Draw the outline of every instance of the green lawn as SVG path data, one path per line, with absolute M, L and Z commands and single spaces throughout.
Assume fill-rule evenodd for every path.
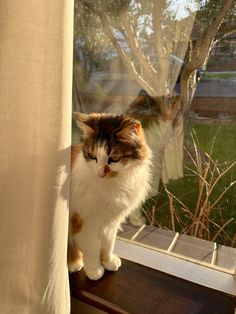
M 225 73 L 218 73 L 220 72 L 216 73 L 206 72 L 202 79 L 206 78 L 210 78 L 223 79 L 236 78 L 236 72 L 235 72 L 229 73 L 231 72 Z
M 216 124 L 205 124 L 199 123 L 190 123 L 190 129 L 194 129 L 197 133 L 201 149 L 206 152 L 209 153 L 211 149 L 213 138 L 216 137 L 212 157 L 220 161 L 220 162 L 224 162 L 236 159 L 236 124 L 222 125 L 220 126 Z
M 226 125 L 222 126 L 216 125 L 207 125 L 199 123 L 191 123 L 190 130 L 195 130 L 198 139 L 200 151 L 210 154 L 214 137 L 215 141 L 211 156 L 214 161 L 218 161 L 219 169 L 225 169 L 225 163 L 229 163 L 236 159 L 236 125 Z M 167 189 L 178 199 L 182 202 L 181 204 L 173 198 L 172 200 L 176 215 L 175 220 L 175 225 L 176 231 L 183 231 L 185 226 L 189 225 L 191 221 L 187 212 L 183 210 L 184 204 L 188 210 L 194 213 L 199 192 L 199 186 L 195 176 L 187 169 L 185 169 L 185 177 L 171 182 L 167 185 Z M 221 237 L 217 237 L 216 241 L 223 244 L 232 245 L 232 240 L 236 232 L 236 184 L 228 190 L 216 206 L 212 210 L 210 216 L 213 222 L 219 226 L 223 226 L 229 219 L 234 218 L 224 229 L 221 233 Z M 164 186 L 160 186 L 159 195 L 154 199 L 147 201 L 146 207 L 151 217 L 151 209 L 155 206 L 156 211 L 155 215 L 156 223 L 163 227 L 172 228 L 171 218 L 170 205 Z M 212 204 L 232 181 L 236 180 L 236 165 L 224 176 L 218 182 L 210 199 Z M 219 228 L 210 223 L 209 229 L 210 235 L 208 239 L 212 239 Z M 188 167 L 193 167 L 188 159 Z

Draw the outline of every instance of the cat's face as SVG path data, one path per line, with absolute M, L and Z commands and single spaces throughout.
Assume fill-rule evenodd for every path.
M 140 122 L 136 120 L 123 115 L 101 114 L 90 114 L 90 115 L 75 113 L 74 116 L 78 125 L 82 128 L 84 135 L 83 155 L 87 163 L 100 178 L 113 178 L 126 171 L 127 167 L 131 167 L 138 163 L 142 162 L 147 157 L 148 151 L 143 132 Z

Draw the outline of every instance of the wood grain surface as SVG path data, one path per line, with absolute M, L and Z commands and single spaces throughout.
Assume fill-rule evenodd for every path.
M 83 271 L 76 273 L 70 275 L 70 280 L 71 296 L 106 312 L 115 314 L 119 313 L 146 314 L 213 314 L 235 314 L 236 298 L 177 278 L 129 261 L 123 260 L 121 268 L 116 272 L 106 272 L 103 278 L 98 281 L 92 281 L 87 279 Z

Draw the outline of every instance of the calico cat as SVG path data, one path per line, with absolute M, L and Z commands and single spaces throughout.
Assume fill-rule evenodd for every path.
M 70 221 L 68 251 L 68 267 L 71 272 L 80 270 L 84 266 L 85 273 L 91 280 L 98 280 L 104 275 L 104 269 L 115 272 L 122 265 L 119 257 L 113 254 L 113 250 L 116 234 L 120 224 L 130 212 L 141 206 L 150 192 L 151 170 L 151 152 L 146 143 L 143 130 L 139 121 L 127 116 L 110 114 L 92 114 L 88 115 L 75 112 L 74 116 L 77 124 L 84 132 L 83 144 L 72 145 L 71 195 L 70 204 Z

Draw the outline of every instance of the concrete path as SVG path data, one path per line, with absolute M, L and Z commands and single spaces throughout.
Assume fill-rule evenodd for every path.
M 137 95 L 139 91 L 142 87 L 135 81 L 130 79 L 115 79 L 109 78 L 108 74 L 104 75 L 104 73 L 100 73 L 98 72 L 93 75 L 91 80 L 89 84 L 91 93 L 97 85 L 98 86 L 106 91 L 107 95 Z M 227 79 L 205 78 L 203 77 L 199 83 L 198 83 L 196 92 L 196 96 L 217 97 L 236 97 L 236 77 Z M 222 73 L 233 73 L 231 72 L 219 72 Z M 179 86 L 176 86 L 177 91 Z M 213 73 L 219 73 L 217 72 L 210 72 Z

